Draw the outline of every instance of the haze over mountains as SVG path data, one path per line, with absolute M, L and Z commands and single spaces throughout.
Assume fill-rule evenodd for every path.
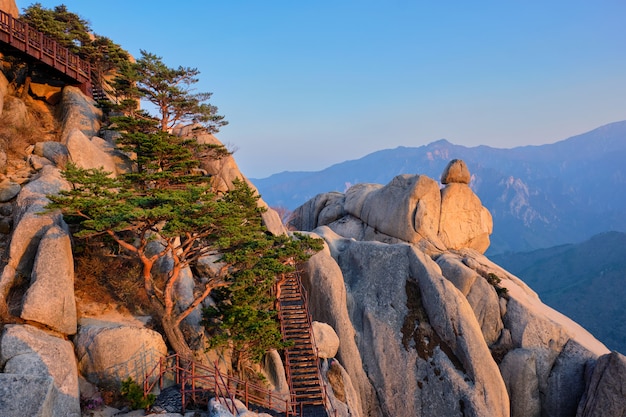
M 252 179 L 269 206 L 293 209 L 319 193 L 331 191 L 345 191 L 349 186 L 359 183 L 386 183 L 397 175 L 407 173 L 424 174 L 437 180 L 445 165 L 452 159 L 464 159 L 472 175 L 471 187 L 494 217 L 494 229 L 487 255 L 509 252 L 529 251 L 569 243 L 581 242 L 596 234 L 607 231 L 626 231 L 626 216 L 622 215 L 626 207 L 626 144 L 626 120 L 603 126 L 586 133 L 548 145 L 518 147 L 510 149 L 499 149 L 486 146 L 470 147 L 455 145 L 443 139 L 421 147 L 402 147 L 378 151 L 357 160 L 346 161 L 317 172 L 282 172 L 263 179 Z
M 624 353 L 626 349 L 626 311 L 623 304 L 626 299 L 626 233 L 614 232 L 605 232 L 597 235 L 581 243 L 564 245 L 522 253 L 510 253 L 492 256 L 491 260 L 522 279 L 537 292 L 545 303 L 578 322 L 611 349 Z

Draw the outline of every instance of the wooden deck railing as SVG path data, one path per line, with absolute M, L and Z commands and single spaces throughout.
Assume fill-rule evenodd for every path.
M 183 358 L 175 354 L 170 356 L 162 358 L 146 376 L 144 383 L 144 395 L 149 394 L 158 385 L 163 388 L 165 377 L 168 373 L 172 380 L 181 387 L 182 405 L 183 413 L 189 401 L 198 404 L 200 398 L 205 396 L 209 392 L 236 416 L 235 398 L 242 402 L 247 408 L 255 406 L 274 411 L 287 417 L 298 415 L 293 398 L 286 399 L 272 391 L 260 385 L 241 380 L 221 373 L 216 365 L 209 367 Z
M 59 44 L 53 39 L 49 38 L 26 23 L 5 12 L 0 10 L 0 41 L 5 43 L 66 75 L 80 85 L 83 92 L 91 96 L 91 68 L 90 63 L 80 58 L 78 55 L 72 53 L 65 47 Z

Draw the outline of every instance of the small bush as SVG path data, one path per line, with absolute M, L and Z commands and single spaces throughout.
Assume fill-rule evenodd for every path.
M 123 398 L 128 401 L 131 409 L 145 409 L 149 408 L 153 404 L 156 399 L 155 394 L 149 394 L 144 397 L 144 393 L 142 387 L 140 386 L 130 377 L 122 382 L 122 386 L 120 392 Z
M 489 284 L 491 284 L 495 289 L 499 297 L 502 297 L 508 294 L 508 289 L 500 286 L 501 280 L 501 278 L 497 276 L 497 275 L 493 273 L 489 273 L 486 278 Z

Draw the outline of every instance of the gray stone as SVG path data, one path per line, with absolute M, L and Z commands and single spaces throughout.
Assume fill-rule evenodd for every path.
M 18 195 L 21 190 L 20 184 L 14 182 L 9 180 L 5 180 L 0 183 L 0 202 L 7 202 L 11 200 Z
M 62 168 L 66 165 L 69 157 L 69 153 L 66 146 L 58 142 L 47 141 L 45 142 L 38 142 L 34 145 L 33 154 L 45 158 L 54 163 L 57 167 Z
M 54 380 L 48 376 L 21 375 L 0 373 L 0 414 L 4 417 L 53 417 L 52 410 L 54 406 L 56 394 L 54 387 Z
M 437 231 L 439 227 L 439 212 L 441 205 L 439 186 L 434 180 L 422 175 L 401 175 L 395 177 L 389 184 L 371 191 L 363 198 L 359 197 L 363 204 L 350 204 L 349 194 L 346 195 L 346 211 L 358 218 L 374 229 L 407 242 L 415 243 L 423 239 L 437 241 Z
M 43 168 L 43 166 L 50 165 L 54 165 L 51 161 L 43 157 L 38 156 L 33 154 L 29 156 L 28 160 L 31 167 L 35 170 L 39 170 Z
M 66 136 L 64 144 L 67 148 L 70 160 L 80 168 L 89 169 L 101 169 L 114 175 L 118 173 L 117 165 L 113 155 L 114 151 L 113 147 L 107 142 L 98 138 L 91 140 L 81 131 L 75 128 L 69 131 Z
M 79 329 L 74 341 L 79 368 L 83 376 L 89 381 L 95 384 L 117 387 L 130 376 L 136 381 L 142 381 L 147 372 L 151 370 L 160 358 L 167 355 L 167 349 L 162 337 L 159 333 L 145 328 L 131 326 L 119 323 L 107 322 L 91 319 L 81 319 L 79 323 Z
M 315 231 L 326 240 L 327 247 L 310 258 L 305 265 L 306 273 L 303 277 L 303 283 L 309 295 L 309 306 L 314 320 L 327 323 L 333 327 L 340 340 L 337 356 L 346 370 L 358 394 L 359 403 L 354 407 L 360 416 L 371 415 L 381 415 L 375 391 L 364 370 L 364 365 L 357 344 L 357 335 L 350 320 L 347 303 L 347 293 L 341 270 L 331 255 L 331 251 L 338 256 L 349 240 L 337 235 L 327 227 L 321 227 Z
M 326 386 L 326 390 L 332 407 L 336 412 L 337 417 L 360 417 L 358 411 L 360 408 L 360 402 L 356 391 L 349 375 L 340 363 L 335 358 L 328 361 L 325 361 L 322 370 L 323 381 Z
M 505 382 L 510 399 L 511 405 L 511 417 L 541 417 L 541 400 L 540 396 L 537 372 L 536 355 L 532 350 L 522 349 L 516 349 L 509 352 L 504 358 L 500 366 L 503 378 Z
M 576 415 L 577 407 L 585 390 L 585 370 L 587 362 L 592 362 L 596 360 L 597 356 L 573 340 L 569 340 L 557 358 L 548 378 L 548 389 L 545 393 L 544 406 L 544 415 L 548 415 L 552 417 L 569 417 Z
M 414 416 L 460 415 L 463 411 L 468 415 L 508 416 L 508 395 L 498 369 L 484 341 L 480 327 L 465 297 L 444 277 L 436 264 L 407 244 L 388 245 L 375 242 L 358 242 L 350 240 L 329 241 L 330 234 L 323 232 L 342 271 L 346 288 L 346 303 L 354 332 L 354 336 L 363 365 L 380 401 L 380 411 L 376 411 L 370 397 L 364 403 L 365 415 Z M 334 324 L 336 317 L 332 324 L 341 340 L 340 359 L 344 363 L 343 347 L 345 342 L 349 343 Z M 327 302 L 322 308 L 332 314 L 333 307 Z M 317 291 L 325 285 L 310 285 Z
M 67 86 L 63 88 L 62 97 L 60 105 L 62 125 L 61 132 L 61 143 L 67 144 L 69 135 L 74 134 L 73 131 L 77 130 L 81 132 L 88 138 L 96 135 L 100 128 L 100 123 L 102 116 L 102 111 L 95 107 L 95 102 L 82 93 L 79 88 L 71 86 Z
M 287 401 L 290 397 L 289 386 L 285 372 L 284 365 L 279 353 L 274 348 L 265 354 L 262 365 L 262 369 L 267 378 L 267 380 L 270 385 L 270 389 L 284 400 Z
M 344 198 L 344 194 L 337 192 L 330 192 L 317 195 L 295 210 L 289 223 L 289 226 L 296 230 L 303 231 L 311 231 L 320 226 L 327 225 L 344 216 L 345 212 L 343 208 Z
M 622 416 L 626 415 L 626 357 L 617 352 L 613 352 L 602 356 L 598 359 L 587 383 L 586 390 L 577 410 L 576 417 L 591 417 Z
M 473 270 L 465 265 L 458 256 L 450 253 L 445 253 L 435 259 L 441 269 L 443 276 L 454 284 L 456 288 L 460 290 L 465 296 L 467 296 L 474 283 L 479 276 L 476 271 Z
M 333 358 L 337 353 L 340 343 L 339 339 L 333 328 L 328 324 L 316 321 L 313 321 L 312 328 L 316 346 L 318 351 L 317 352 L 319 358 Z
M 11 374 L 28 375 L 47 378 L 51 377 L 53 381 L 54 398 L 49 410 L 51 416 L 65 416 L 80 417 L 80 411 L 78 381 L 78 373 L 72 343 L 50 335 L 31 326 L 13 325 L 7 325 L 0 341 L 0 365 L 4 365 L 4 373 Z
M 69 234 L 63 229 L 57 226 L 52 226 L 46 233 L 40 241 L 31 276 L 31 284 L 24 298 L 21 316 L 23 319 L 38 322 L 54 330 L 67 335 L 76 334 L 77 326 L 76 302 L 74 295 L 74 274 L 72 250 Z
M 493 345 L 500 337 L 501 332 L 504 327 L 500 313 L 500 307 L 499 298 L 493 286 L 488 283 L 486 279 L 479 277 L 475 282 L 467 296 L 467 299 L 472 308 L 480 326 L 486 343 L 489 346 Z
M 29 276 L 38 245 L 40 240 L 50 227 L 56 225 L 63 228 L 67 227 L 60 212 L 45 212 L 45 207 L 49 202 L 47 195 L 57 193 L 61 190 L 69 190 L 69 184 L 62 177 L 59 170 L 50 166 L 46 166 L 42 169 L 37 177 L 23 187 L 16 200 L 16 207 L 14 223 L 14 229 L 9 250 L 9 263 L 19 271 Z

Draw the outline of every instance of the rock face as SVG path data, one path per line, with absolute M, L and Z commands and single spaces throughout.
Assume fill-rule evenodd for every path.
M 482 253 L 488 248 L 493 225 L 491 215 L 469 187 L 470 174 L 462 160 L 451 161 L 441 178 L 447 185 L 441 191 L 437 182 L 423 175 L 398 175 L 386 186 L 371 184 L 358 184 L 347 190 L 345 194 L 335 193 L 321 194 L 295 210 L 290 225 L 296 229 L 309 231 L 325 224 L 340 235 L 361 240 L 374 240 L 386 243 L 396 243 L 405 242 L 417 245 L 430 253 L 450 249 L 472 248 Z
M 130 377 L 137 381 L 141 381 L 159 359 L 167 355 L 167 349 L 161 335 L 154 331 L 144 328 L 136 327 L 90 319 L 83 319 L 80 323 L 79 331 L 74 341 L 76 348 L 79 369 L 84 377 L 91 382 L 98 385 L 116 387 L 120 386 L 122 381 Z
M 49 229 L 43 237 L 38 248 L 31 276 L 31 283 L 24 298 L 21 316 L 23 319 L 39 322 L 54 330 L 67 335 L 74 335 L 77 329 L 76 306 L 74 291 L 74 276 L 73 259 L 69 233 L 57 225 Z
M 331 326 L 325 323 L 314 321 L 312 327 L 319 358 L 333 358 L 337 353 L 339 346 L 339 339 L 334 330 Z
M 318 195 L 297 210 L 292 225 L 302 226 L 325 239 L 327 249 L 313 256 L 307 263 L 304 284 L 309 294 L 310 308 L 314 319 L 327 323 L 335 330 L 340 342 L 336 357 L 347 377 L 333 376 L 335 387 L 342 387 L 344 380 L 354 385 L 356 398 L 349 407 L 365 416 L 572 416 L 588 406 L 587 415 L 620 415 L 621 395 L 599 393 L 609 386 L 618 386 L 626 375 L 620 358 L 597 360 L 609 351 L 577 324 L 541 303 L 537 295 L 520 280 L 491 262 L 481 254 L 487 247 L 492 218 L 468 186 L 471 176 L 462 161 L 452 161 L 442 176 L 443 190 L 432 180 L 419 176 L 398 176 L 387 186 L 364 184 L 354 186 L 344 194 L 332 193 Z M 331 398 L 336 409 L 346 416 L 347 401 L 341 394 Z M 602 406 L 593 397 L 603 395 Z
M 626 414 L 626 368 L 626 358 L 622 355 L 616 352 L 612 352 L 599 358 L 589 378 L 587 390 L 577 410 L 576 417 L 622 416 Z
M 77 417 L 81 415 L 80 411 L 78 381 L 78 373 L 72 343 L 47 334 L 31 326 L 10 325 L 5 327 L 0 343 L 0 364 L 3 368 L 3 382 L 10 383 L 11 398 L 15 399 L 17 404 L 29 402 L 37 395 L 42 394 L 30 407 L 36 410 L 43 410 L 41 415 Z M 24 391 L 19 390 L 30 379 L 34 379 L 34 384 Z

